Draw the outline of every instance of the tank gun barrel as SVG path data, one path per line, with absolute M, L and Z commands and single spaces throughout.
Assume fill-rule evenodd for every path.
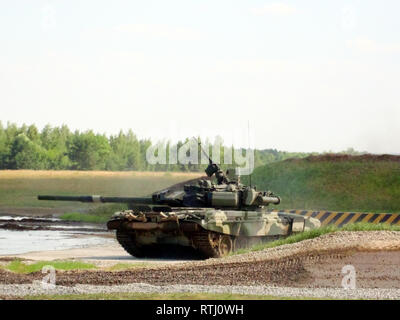
M 256 200 L 258 204 L 259 205 L 278 204 L 280 203 L 280 198 L 276 196 L 258 196 Z
M 96 195 L 86 196 L 67 196 L 39 195 L 38 200 L 64 201 L 74 201 L 94 203 L 128 203 L 149 204 L 153 204 L 152 198 L 138 197 L 108 197 Z

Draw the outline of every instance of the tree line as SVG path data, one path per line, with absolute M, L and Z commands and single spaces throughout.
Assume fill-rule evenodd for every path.
M 151 139 L 138 139 L 131 129 L 126 132 L 121 131 L 115 135 L 108 135 L 96 133 L 91 130 L 83 131 L 72 131 L 65 125 L 54 127 L 47 125 L 40 131 L 35 125 L 26 125 L 18 126 L 13 123 L 8 123 L 4 127 L 0 121 L 0 169 L 71 170 L 98 170 L 121 171 L 127 170 L 138 171 L 203 171 L 206 165 L 158 164 L 149 164 L 146 160 L 146 149 L 152 145 Z M 269 163 L 295 157 L 305 157 L 311 153 L 295 153 L 278 151 L 273 149 L 255 150 L 254 161 L 256 167 Z M 176 145 L 177 149 L 190 139 L 179 141 Z

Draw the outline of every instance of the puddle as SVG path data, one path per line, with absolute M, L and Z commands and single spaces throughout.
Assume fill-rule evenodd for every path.
M 11 216 L 1 216 L 0 221 L 0 249 L 0 255 L 12 255 L 26 253 L 36 251 L 59 250 L 75 248 L 81 248 L 95 245 L 110 244 L 114 243 L 111 233 L 105 231 L 105 227 L 102 225 L 63 221 L 59 219 L 51 218 L 39 218 Z
M 7 221 L 16 221 L 31 220 L 49 222 L 53 222 L 64 221 L 58 218 L 42 218 L 23 216 L 0 216 L 0 221 L 6 220 Z
M 101 237 L 98 233 L 92 233 L 94 234 L 69 231 L 50 231 L 46 230 L 42 231 L 22 231 L 0 230 L 0 255 L 11 255 L 37 251 L 58 250 L 76 248 L 81 248 L 94 245 L 109 244 L 115 243 L 112 238 Z

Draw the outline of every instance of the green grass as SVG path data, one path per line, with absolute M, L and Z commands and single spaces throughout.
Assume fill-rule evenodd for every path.
M 42 270 L 43 266 L 53 266 L 57 270 L 79 270 L 96 269 L 100 269 L 96 265 L 89 263 L 82 262 L 78 261 L 40 261 L 30 264 L 25 263 L 19 259 L 15 259 L 7 264 L 0 265 L 0 269 L 11 271 L 17 273 L 30 273 L 40 271 Z M 100 268 L 101 270 L 110 271 L 120 271 L 139 268 L 143 268 L 156 265 L 155 263 L 141 262 L 135 263 L 118 263 L 106 268 Z M 157 265 L 161 266 L 163 264 L 157 264 Z
M 282 198 L 281 204 L 275 207 L 282 209 L 325 210 L 338 211 L 369 212 L 400 212 L 400 162 L 388 161 L 363 161 L 355 160 L 333 161 L 326 160 L 312 161 L 305 159 L 297 159 L 297 160 L 277 162 L 255 169 L 252 175 L 252 184 L 257 186 L 258 190 L 271 190 Z M 248 177 L 241 178 L 244 183 L 248 182 Z
M 250 248 L 246 249 L 241 249 L 234 252 L 233 255 L 246 253 L 254 251 L 259 251 L 265 249 L 298 242 L 309 239 L 312 239 L 323 235 L 329 233 L 341 231 L 400 231 L 400 226 L 393 226 L 386 224 L 355 223 L 346 225 L 340 228 L 330 225 L 296 234 L 290 236 L 286 238 L 281 239 L 274 241 L 258 244 Z
M 97 267 L 92 264 L 75 261 L 39 261 L 35 263 L 31 264 L 26 264 L 19 260 L 15 260 L 4 266 L 4 269 L 17 273 L 30 273 L 34 272 L 41 271 L 44 266 L 51 266 L 58 270 L 75 270 L 92 269 Z
M 104 204 L 102 206 L 88 210 L 88 212 L 86 213 L 75 212 L 69 213 L 65 213 L 58 217 L 64 220 L 74 221 L 78 221 L 92 223 L 104 223 L 108 221 L 111 216 L 114 212 L 119 211 L 125 210 L 128 208 L 126 204 Z
M 138 293 L 111 293 L 107 294 L 104 293 L 100 294 L 81 294 L 59 295 L 42 295 L 24 296 L 23 299 L 32 300 L 321 300 L 320 299 L 305 297 L 284 297 L 265 295 L 252 295 L 230 294 L 195 293 L 178 293 L 160 294 L 156 293 L 152 294 Z M 330 300 L 329 298 L 323 300 Z
M 73 213 L 68 213 L 62 214 L 59 218 L 64 219 L 62 220 L 75 221 L 91 223 L 103 223 L 107 222 L 111 214 L 107 217 L 103 216 L 99 216 L 86 214 L 85 213 L 71 212 Z

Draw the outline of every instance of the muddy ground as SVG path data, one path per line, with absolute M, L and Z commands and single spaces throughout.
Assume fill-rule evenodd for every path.
M 343 277 L 342 268 L 346 265 L 354 266 L 356 273 L 357 288 L 400 288 L 400 232 L 376 231 L 372 232 L 340 232 L 297 243 L 221 259 L 210 259 L 203 261 L 192 261 L 170 265 L 154 266 L 124 271 L 73 271 L 57 272 L 57 285 L 71 286 L 79 284 L 111 285 L 133 283 L 145 283 L 157 285 L 184 284 L 209 285 L 238 285 L 249 286 L 272 285 L 288 287 L 311 288 L 321 287 L 332 288 L 340 288 Z M 0 271 L 0 284 L 31 283 L 35 280 L 40 280 L 43 276 L 40 272 L 27 275 L 14 274 L 7 271 Z

